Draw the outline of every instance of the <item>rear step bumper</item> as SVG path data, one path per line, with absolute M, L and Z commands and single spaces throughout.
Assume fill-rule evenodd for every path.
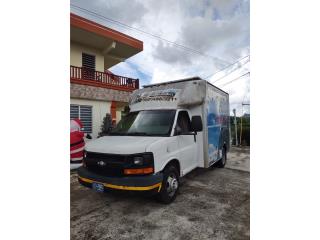
M 140 191 L 147 191 L 156 189 L 159 193 L 162 184 L 163 174 L 159 173 L 152 175 L 143 176 L 121 177 L 107 177 L 96 174 L 90 171 L 83 167 L 78 168 L 78 181 L 84 186 L 92 188 L 92 183 L 94 182 L 103 184 L 105 188 L 115 189 L 119 190 Z

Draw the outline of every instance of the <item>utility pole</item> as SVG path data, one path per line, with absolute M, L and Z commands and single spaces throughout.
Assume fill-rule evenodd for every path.
M 242 146 L 242 130 L 243 116 L 243 102 L 242 105 L 242 116 L 240 118 L 240 140 L 239 143 L 240 141 L 240 146 Z
M 237 146 L 238 146 L 237 131 L 237 124 L 236 113 L 236 109 L 233 109 L 234 117 L 235 131 L 236 145 Z
M 243 116 L 244 115 L 243 112 L 243 106 L 247 105 L 251 105 L 249 104 L 242 103 L 242 114 L 241 119 L 240 134 L 240 146 L 242 143 L 242 130 Z

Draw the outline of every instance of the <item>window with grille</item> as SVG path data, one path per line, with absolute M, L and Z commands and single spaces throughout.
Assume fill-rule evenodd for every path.
M 83 128 L 84 128 L 83 132 L 88 133 L 92 133 L 92 106 L 83 105 L 79 105 L 71 104 L 70 107 L 70 117 L 71 121 L 73 119 L 79 118 L 83 124 Z
M 93 55 L 91 55 L 86 53 L 82 53 L 82 64 L 83 78 L 85 79 L 94 80 L 95 78 L 96 59 L 97 58 Z

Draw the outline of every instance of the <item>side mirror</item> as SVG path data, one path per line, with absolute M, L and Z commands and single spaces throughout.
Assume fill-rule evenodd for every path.
M 89 134 L 87 134 L 86 137 L 88 139 L 92 139 L 92 136 Z
M 202 121 L 201 116 L 192 116 L 191 123 L 191 131 L 198 132 L 202 131 L 203 129 Z

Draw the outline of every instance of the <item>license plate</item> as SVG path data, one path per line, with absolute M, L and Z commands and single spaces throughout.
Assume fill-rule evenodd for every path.
M 104 192 L 104 188 L 103 184 L 94 182 L 92 184 L 92 189 L 93 189 L 98 192 Z

